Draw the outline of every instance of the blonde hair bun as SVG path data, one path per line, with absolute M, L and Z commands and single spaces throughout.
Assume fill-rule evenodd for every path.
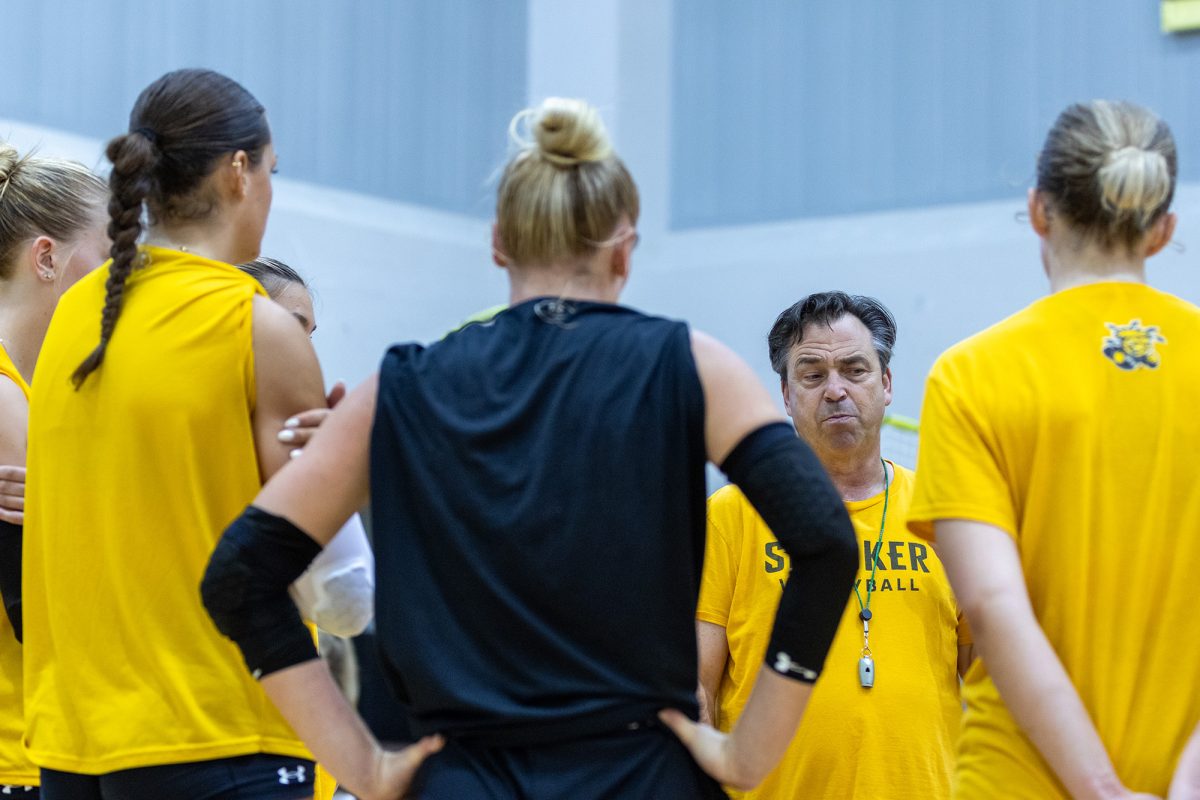
M 1098 173 L 1104 206 L 1111 212 L 1117 215 L 1129 214 L 1143 224 L 1149 219 L 1169 195 L 1172 183 L 1167 162 L 1162 154 L 1131 145 L 1126 145 L 1110 152 Z
M 1168 125 L 1151 111 L 1128 102 L 1097 100 L 1070 105 L 1060 114 L 1049 131 L 1038 159 L 1037 191 L 1047 199 L 1050 209 L 1074 230 L 1107 250 L 1136 251 L 1150 228 L 1168 211 L 1175 187 L 1178 163 L 1175 142 Z
M 512 137 L 522 149 L 535 150 L 545 160 L 559 167 L 572 167 L 579 164 L 604 161 L 612 155 L 613 151 L 606 128 L 597 110 L 582 100 L 552 97 L 545 100 L 539 107 L 527 109 L 516 116 L 510 128 Z
M 510 264 L 525 267 L 571 264 L 609 242 L 623 218 L 636 225 L 639 208 L 638 192 L 630 174 L 612 147 L 598 111 L 580 99 L 549 98 L 540 105 L 517 113 L 509 127 L 509 135 L 517 149 L 504 169 L 497 191 L 497 230 L 500 250 Z

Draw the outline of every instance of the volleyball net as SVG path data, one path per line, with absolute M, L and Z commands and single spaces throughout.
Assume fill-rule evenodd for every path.
M 889 414 L 884 418 L 881 433 L 881 448 L 882 456 L 896 464 L 915 470 L 916 465 L 919 430 L 918 420 L 900 415 Z

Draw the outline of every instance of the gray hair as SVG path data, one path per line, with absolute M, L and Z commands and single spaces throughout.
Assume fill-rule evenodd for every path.
M 788 354 L 793 346 L 802 341 L 806 327 L 815 324 L 831 325 L 842 317 L 848 314 L 858 318 L 870 332 L 873 345 L 878 355 L 882 371 L 890 365 L 897 334 L 897 326 L 894 316 L 881 302 L 868 296 L 852 295 L 839 291 L 810 294 L 788 308 L 778 316 L 767 337 L 770 358 L 773 369 L 786 381 L 788 377 Z

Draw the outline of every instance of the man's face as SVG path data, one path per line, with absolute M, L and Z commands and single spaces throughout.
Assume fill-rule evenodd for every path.
M 885 409 L 892 399 L 890 370 L 882 370 L 869 330 L 857 317 L 847 313 L 830 325 L 808 324 L 802 332 L 802 341 L 792 346 L 788 356 L 788 378 L 781 382 L 785 405 L 798 434 L 820 455 L 857 449 L 865 443 L 878 442 Z

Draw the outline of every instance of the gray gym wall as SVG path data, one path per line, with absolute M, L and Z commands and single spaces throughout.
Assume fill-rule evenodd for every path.
M 587 97 L 600 108 L 643 193 L 642 239 L 626 303 L 688 320 L 742 352 L 773 387 L 762 340 L 776 313 L 805 293 L 834 287 L 879 296 L 900 318 L 894 410 L 916 417 L 925 374 L 938 351 L 1014 311 L 1045 292 L 1036 239 L 1019 219 L 1041 138 L 1065 103 L 1097 97 L 1126 98 L 1151 106 L 1172 123 L 1181 149 L 1178 241 L 1194 250 L 1168 250 L 1151 262 L 1151 281 L 1194 302 L 1200 298 L 1200 113 L 1189 78 L 1200 73 L 1200 38 L 1159 33 L 1156 3 L 1124 0 L 1011 0 L 1001 3 L 919 0 L 828 3 L 776 0 L 397 0 L 162 3 L 154 0 L 10 0 L 5 5 L 6 45 L 0 53 L 0 137 L 103 168 L 102 142 L 122 129 L 137 92 L 166 69 L 201 65 L 224 71 L 245 84 L 268 108 L 282 167 L 263 253 L 286 260 L 310 278 L 318 295 L 317 347 L 328 378 L 362 379 L 392 340 L 435 338 L 469 313 L 505 300 L 504 275 L 490 263 L 489 230 L 494 174 L 505 158 L 507 119 L 522 106 L 550 94 Z

